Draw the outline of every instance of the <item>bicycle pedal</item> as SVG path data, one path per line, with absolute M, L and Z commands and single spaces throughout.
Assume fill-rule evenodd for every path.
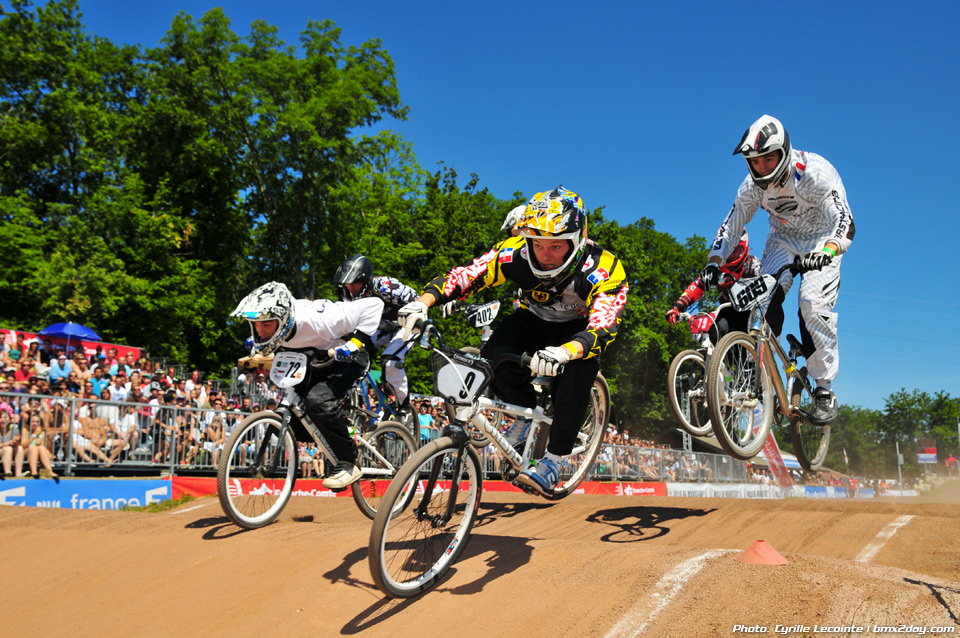
M 339 493 L 344 491 L 350 488 L 352 486 L 348 485 L 340 488 L 324 488 L 334 493 Z

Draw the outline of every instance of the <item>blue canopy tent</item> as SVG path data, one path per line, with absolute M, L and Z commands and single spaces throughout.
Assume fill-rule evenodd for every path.
M 38 333 L 40 336 L 63 338 L 67 339 L 67 347 L 69 347 L 71 338 L 74 339 L 92 341 L 101 341 L 100 337 L 93 330 L 86 326 L 72 322 L 62 322 L 49 325 Z

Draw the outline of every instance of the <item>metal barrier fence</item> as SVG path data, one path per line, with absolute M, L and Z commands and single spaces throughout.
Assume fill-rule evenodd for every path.
M 749 474 L 746 462 L 734 459 L 725 455 L 660 448 L 647 448 L 612 444 L 604 445 L 586 480 L 622 482 L 719 482 L 742 483 L 749 482 Z M 499 478 L 504 461 L 502 453 L 491 445 L 480 451 L 484 470 L 485 478 Z
M 16 414 L 17 427 L 22 436 L 24 428 L 50 451 L 56 471 L 70 477 L 77 469 L 100 468 L 165 470 L 170 472 L 203 470 L 216 471 L 216 464 L 226 438 L 232 430 L 247 414 L 236 410 L 201 409 L 172 404 L 152 404 L 81 399 L 72 397 L 0 392 L 0 399 L 10 409 L 0 409 L 0 431 L 7 439 Z M 22 472 L 22 468 L 15 468 L 16 475 Z
M 20 432 L 25 427 L 43 434 L 43 443 L 51 453 L 55 470 L 68 476 L 80 469 L 116 468 L 134 472 L 139 469 L 170 472 L 214 473 L 224 442 L 234 427 L 248 414 L 237 410 L 202 409 L 168 404 L 117 402 L 35 394 L 0 393 L 0 400 L 10 406 L 10 411 L 0 409 L 0 434 L 6 435 L 12 421 L 11 413 L 18 415 Z M 645 481 L 739 483 L 750 481 L 746 463 L 721 454 L 604 444 L 588 480 L 638 482 Z M 502 454 L 491 445 L 481 450 L 485 478 L 500 478 Z

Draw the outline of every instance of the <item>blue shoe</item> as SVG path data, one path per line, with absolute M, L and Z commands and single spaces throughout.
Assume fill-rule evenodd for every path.
M 546 496 L 552 495 L 553 491 L 557 486 L 559 479 L 559 473 L 557 468 L 553 461 L 545 458 L 538 461 L 534 467 L 523 472 L 517 477 L 516 481 L 521 484 L 529 487 L 541 495 Z

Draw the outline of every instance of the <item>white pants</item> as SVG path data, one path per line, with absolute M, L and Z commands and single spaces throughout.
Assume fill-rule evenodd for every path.
M 811 271 L 801 275 L 798 299 L 802 329 L 806 329 L 816 350 L 806 361 L 809 375 L 818 382 L 834 380 L 838 376 L 839 368 L 838 334 L 837 330 L 838 314 L 832 311 L 837 301 L 840 284 L 840 267 L 842 259 L 842 255 L 833 258 L 830 265 L 819 271 Z M 822 244 L 797 252 L 794 240 L 784 241 L 775 236 L 769 236 L 766 244 L 762 261 L 762 272 L 773 274 L 783 266 L 793 262 L 796 256 L 805 256 L 808 252 L 821 248 Z M 788 292 L 793 282 L 793 276 L 787 271 L 780 279 L 784 292 Z
M 377 332 L 373 338 L 373 342 L 377 349 L 382 349 L 381 360 L 383 368 L 384 380 L 392 389 L 398 404 L 402 404 L 406 401 L 408 394 L 408 383 L 406 374 L 404 370 L 404 360 L 412 345 L 404 342 L 402 329 L 394 332 Z

